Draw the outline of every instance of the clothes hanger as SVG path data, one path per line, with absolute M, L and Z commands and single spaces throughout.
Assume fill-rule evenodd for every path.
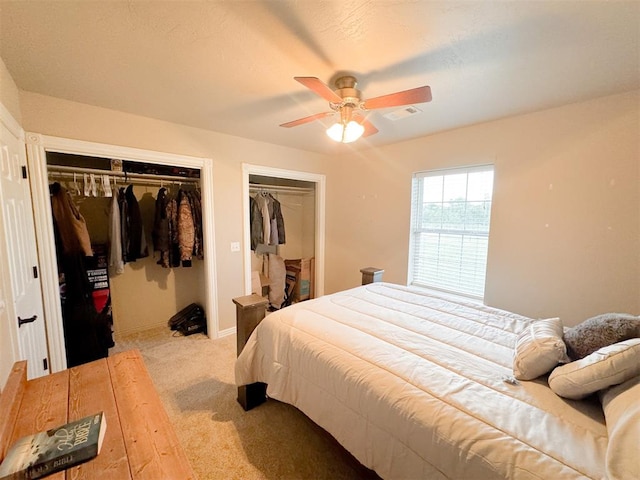
M 80 197 L 81 193 L 79 186 L 77 182 L 77 175 L 75 171 L 73 175 L 74 181 L 73 186 L 75 195 Z
M 91 173 L 89 176 L 90 180 L 90 190 L 91 196 L 96 197 L 98 196 L 98 191 L 97 187 L 95 174 Z
M 102 186 L 104 193 L 105 197 L 112 197 L 113 195 L 112 190 L 110 184 L 110 178 L 108 175 L 104 174 L 102 177 Z

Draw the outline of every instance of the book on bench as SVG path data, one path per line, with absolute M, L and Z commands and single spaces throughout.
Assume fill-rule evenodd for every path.
M 102 445 L 106 429 L 106 419 L 103 411 L 96 414 L 71 422 L 56 428 L 23 437 L 12 444 L 0 466 L 0 480 L 30 480 L 37 479 L 87 461 L 97 456 Z

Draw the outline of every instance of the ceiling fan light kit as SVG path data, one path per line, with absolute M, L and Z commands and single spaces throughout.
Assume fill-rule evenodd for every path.
M 337 123 L 334 124 L 326 130 L 327 135 L 334 141 L 344 143 L 350 143 L 361 137 L 365 129 L 362 125 L 351 119 L 347 124 Z
M 336 142 L 347 143 L 353 142 L 362 136 L 366 137 L 379 132 L 376 127 L 357 111 L 366 111 L 376 109 L 401 106 L 432 101 L 430 86 L 425 86 L 381 96 L 363 101 L 361 97 L 361 92 L 356 89 L 357 81 L 355 77 L 348 75 L 339 77 L 335 82 L 336 90 L 332 89 L 316 77 L 294 77 L 294 79 L 329 102 L 329 106 L 332 111 L 320 113 L 279 125 L 288 128 L 311 122 L 336 113 L 340 113 L 340 121 L 331 126 L 326 132 L 328 136 Z
M 327 135 L 334 141 L 342 143 L 350 143 L 361 137 L 365 130 L 364 126 L 353 119 L 353 109 L 354 107 L 352 103 L 346 103 L 340 107 L 336 107 L 340 113 L 340 121 L 335 123 L 326 130 Z

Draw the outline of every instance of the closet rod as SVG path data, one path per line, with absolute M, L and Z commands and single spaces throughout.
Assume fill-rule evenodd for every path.
M 262 191 L 270 191 L 286 193 L 312 193 L 316 190 L 314 188 L 306 187 L 285 186 L 269 185 L 265 185 L 249 183 L 249 188 L 251 193 L 256 193 Z
M 139 186 L 150 186 L 167 187 L 171 185 L 181 185 L 186 182 L 182 180 L 173 180 L 162 178 L 155 179 L 151 178 L 128 178 L 128 181 L 121 184 L 117 183 L 115 178 L 113 177 L 114 185 L 118 186 L 122 186 L 126 183 L 130 183 Z M 74 174 L 69 172 L 49 172 L 49 176 L 50 180 L 58 180 L 59 177 L 61 181 L 74 181 Z M 97 178 L 96 182 L 99 189 L 101 185 L 101 178 Z M 83 183 L 84 179 L 81 177 L 76 178 L 78 183 Z M 197 184 L 192 181 L 188 181 L 187 185 L 196 185 L 197 189 Z M 106 174 L 110 176 L 112 174 Z
M 57 173 L 71 176 L 75 173 L 80 174 L 88 173 L 86 174 L 108 175 L 114 177 L 119 177 L 128 179 L 135 179 L 156 181 L 159 183 L 163 181 L 185 183 L 199 183 L 200 179 L 196 178 L 178 176 L 166 175 L 143 174 L 97 169 L 78 167 L 74 167 L 55 165 L 47 165 L 48 173 Z

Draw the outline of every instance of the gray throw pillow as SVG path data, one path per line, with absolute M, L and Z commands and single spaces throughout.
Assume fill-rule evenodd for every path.
M 565 331 L 563 338 L 567 348 L 567 353 L 572 360 L 578 360 L 583 358 L 597 350 L 603 347 L 629 339 L 640 337 L 640 317 L 635 316 L 623 313 L 607 313 L 590 318 L 576 326 Z

